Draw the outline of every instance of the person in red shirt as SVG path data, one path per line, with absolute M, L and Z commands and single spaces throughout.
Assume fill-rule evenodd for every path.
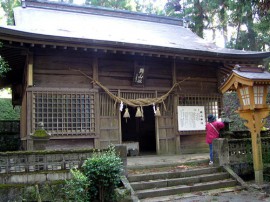
M 209 114 L 208 117 L 208 121 L 206 125 L 206 143 L 209 144 L 210 156 L 210 160 L 209 165 L 213 165 L 213 150 L 212 143 L 214 139 L 219 138 L 219 133 L 220 129 L 224 128 L 224 123 L 220 121 L 217 121 L 215 116 L 211 114 Z

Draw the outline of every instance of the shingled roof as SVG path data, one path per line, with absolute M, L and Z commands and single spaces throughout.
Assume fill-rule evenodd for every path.
M 121 47 L 132 46 L 136 48 L 143 48 L 173 52 L 183 52 L 197 54 L 212 55 L 216 56 L 221 55 L 226 56 L 245 57 L 248 55 L 251 57 L 269 57 L 270 53 L 236 50 L 221 48 L 212 43 L 207 42 L 203 39 L 199 37 L 190 30 L 182 26 L 182 20 L 158 16 L 149 15 L 132 12 L 92 7 L 85 7 L 72 5 L 40 2 L 38 1 L 25 1 L 22 7 L 18 7 L 14 9 L 15 22 L 16 26 L 4 26 L 0 27 L 0 33 L 9 34 L 14 34 L 22 36 L 30 36 L 34 39 L 53 40 L 59 40 L 66 41 L 70 43 L 86 43 L 105 44 L 111 46 L 116 46 Z

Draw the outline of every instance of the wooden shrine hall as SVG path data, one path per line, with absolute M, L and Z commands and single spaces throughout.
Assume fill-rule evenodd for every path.
M 263 65 L 263 60 L 270 56 L 269 52 L 254 52 L 221 48 L 200 38 L 188 29 L 184 27 L 181 19 L 172 18 L 91 6 L 82 6 L 44 1 L 23 0 L 21 6 L 14 9 L 15 26 L 0 26 L 0 40 L 4 46 L 0 50 L 0 55 L 8 62 L 11 69 L 5 78 L 1 79 L 0 87 L 12 87 L 12 104 L 21 106 L 20 134 L 24 150 L 33 150 L 33 142 L 29 136 L 38 129 L 39 122 L 44 123 L 44 129 L 51 134 L 50 142 L 45 149 L 105 148 L 111 144 L 134 143 L 138 145 L 140 154 L 148 153 L 157 154 L 179 154 L 202 152 L 208 149 L 205 139 L 204 121 L 209 113 L 219 116 L 222 110 L 222 95 L 218 89 L 224 78 L 229 74 L 236 64 L 243 66 L 254 66 Z M 200 110 L 202 117 L 198 117 L 192 110 Z M 199 128 L 195 123 L 195 119 L 200 121 Z M 182 109 L 190 110 L 183 114 Z

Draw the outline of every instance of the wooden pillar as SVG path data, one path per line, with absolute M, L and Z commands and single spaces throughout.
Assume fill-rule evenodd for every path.
M 178 133 L 178 126 L 177 122 L 178 118 L 177 108 L 178 104 L 178 96 L 177 94 L 173 96 L 173 121 L 174 131 L 173 129 L 175 136 L 175 152 L 176 154 L 180 154 L 181 153 L 180 146 L 180 135 Z M 176 63 L 175 58 L 172 65 L 172 79 L 173 83 L 172 85 L 176 83 L 177 82 L 177 78 Z
M 180 135 L 178 133 L 178 122 L 177 124 L 178 116 L 178 112 L 177 108 L 178 104 L 178 95 L 175 95 L 173 98 L 174 111 L 173 115 L 174 127 L 174 131 L 176 138 L 175 137 L 176 145 L 175 143 L 176 147 L 176 154 L 180 154 L 181 152 Z
M 27 111 L 26 116 L 27 121 L 26 124 L 26 132 L 27 138 L 26 136 L 27 142 L 27 150 L 33 150 L 33 141 L 31 137 L 30 139 L 30 135 L 32 131 L 31 132 L 32 120 L 32 92 L 26 92 L 26 113 Z
M 119 111 L 118 116 L 118 122 L 119 132 L 118 133 L 119 137 L 118 135 L 119 139 L 119 143 L 122 144 L 122 124 L 121 119 L 122 121 L 121 117 L 122 119 L 121 114 L 122 116 L 121 111 Z M 119 89 L 118 91 L 118 97 L 122 96 L 121 95 L 121 93 Z
M 28 60 L 27 71 L 27 86 L 33 86 L 33 55 L 31 52 L 28 56 Z
M 92 66 L 93 72 L 93 76 L 92 76 L 95 81 L 98 81 L 99 80 L 98 76 L 99 78 L 98 71 L 98 58 L 96 57 L 93 58 Z M 93 87 L 94 89 L 99 88 L 97 84 L 96 85 L 94 81 L 93 83 Z
M 155 115 L 155 124 L 156 138 L 156 153 L 159 154 L 160 154 L 160 139 L 159 136 L 160 138 L 159 129 L 159 117 L 156 117 Z M 158 94 L 157 96 L 157 90 L 155 93 L 157 98 Z
M 155 117 L 155 121 L 156 119 L 155 124 L 156 130 L 155 128 L 156 132 L 156 153 L 159 154 L 160 154 L 160 146 L 159 131 L 159 118 L 157 117 Z
M 261 140 L 260 133 L 253 131 L 255 132 L 251 133 L 252 139 L 252 147 L 253 159 L 253 163 L 255 179 L 256 184 L 263 184 L 263 166 L 262 157 Z
M 32 92 L 25 91 L 26 101 L 26 139 L 26 144 L 27 150 L 33 150 L 33 141 L 30 137 L 31 132 L 32 128 L 32 107 L 33 109 L 32 102 Z M 28 63 L 26 69 L 26 82 L 27 87 L 29 87 L 33 86 L 33 55 L 34 54 L 30 53 L 28 55 Z
M 94 148 L 99 149 L 100 149 L 100 118 L 100 114 L 99 95 L 99 91 L 95 92 L 94 107 L 95 105 L 95 131 L 96 137 L 94 139 Z M 96 57 L 94 57 L 92 63 L 93 74 L 92 78 L 96 81 L 98 81 L 98 58 Z M 97 89 L 99 88 L 98 85 L 95 84 L 95 82 L 93 82 L 93 89 Z
M 248 122 L 244 124 L 248 127 L 251 133 L 252 145 L 253 163 L 255 178 L 255 183 L 261 185 L 259 184 L 263 184 L 263 164 L 262 157 L 261 138 L 260 133 L 262 128 L 264 124 L 262 121 L 263 118 L 267 117 L 269 113 L 269 109 L 267 107 L 266 109 L 252 110 L 245 110 L 238 111 L 240 117 L 248 121 Z

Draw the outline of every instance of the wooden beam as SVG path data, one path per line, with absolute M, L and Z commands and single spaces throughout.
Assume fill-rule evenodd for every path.
M 98 73 L 98 59 L 96 56 L 93 60 L 92 64 L 93 74 L 93 79 L 97 81 L 98 81 L 98 76 L 99 78 Z M 98 88 L 98 87 L 94 82 L 93 84 L 93 88 Z
M 33 55 L 31 52 L 28 56 L 28 60 L 27 71 L 27 86 L 33 86 Z

